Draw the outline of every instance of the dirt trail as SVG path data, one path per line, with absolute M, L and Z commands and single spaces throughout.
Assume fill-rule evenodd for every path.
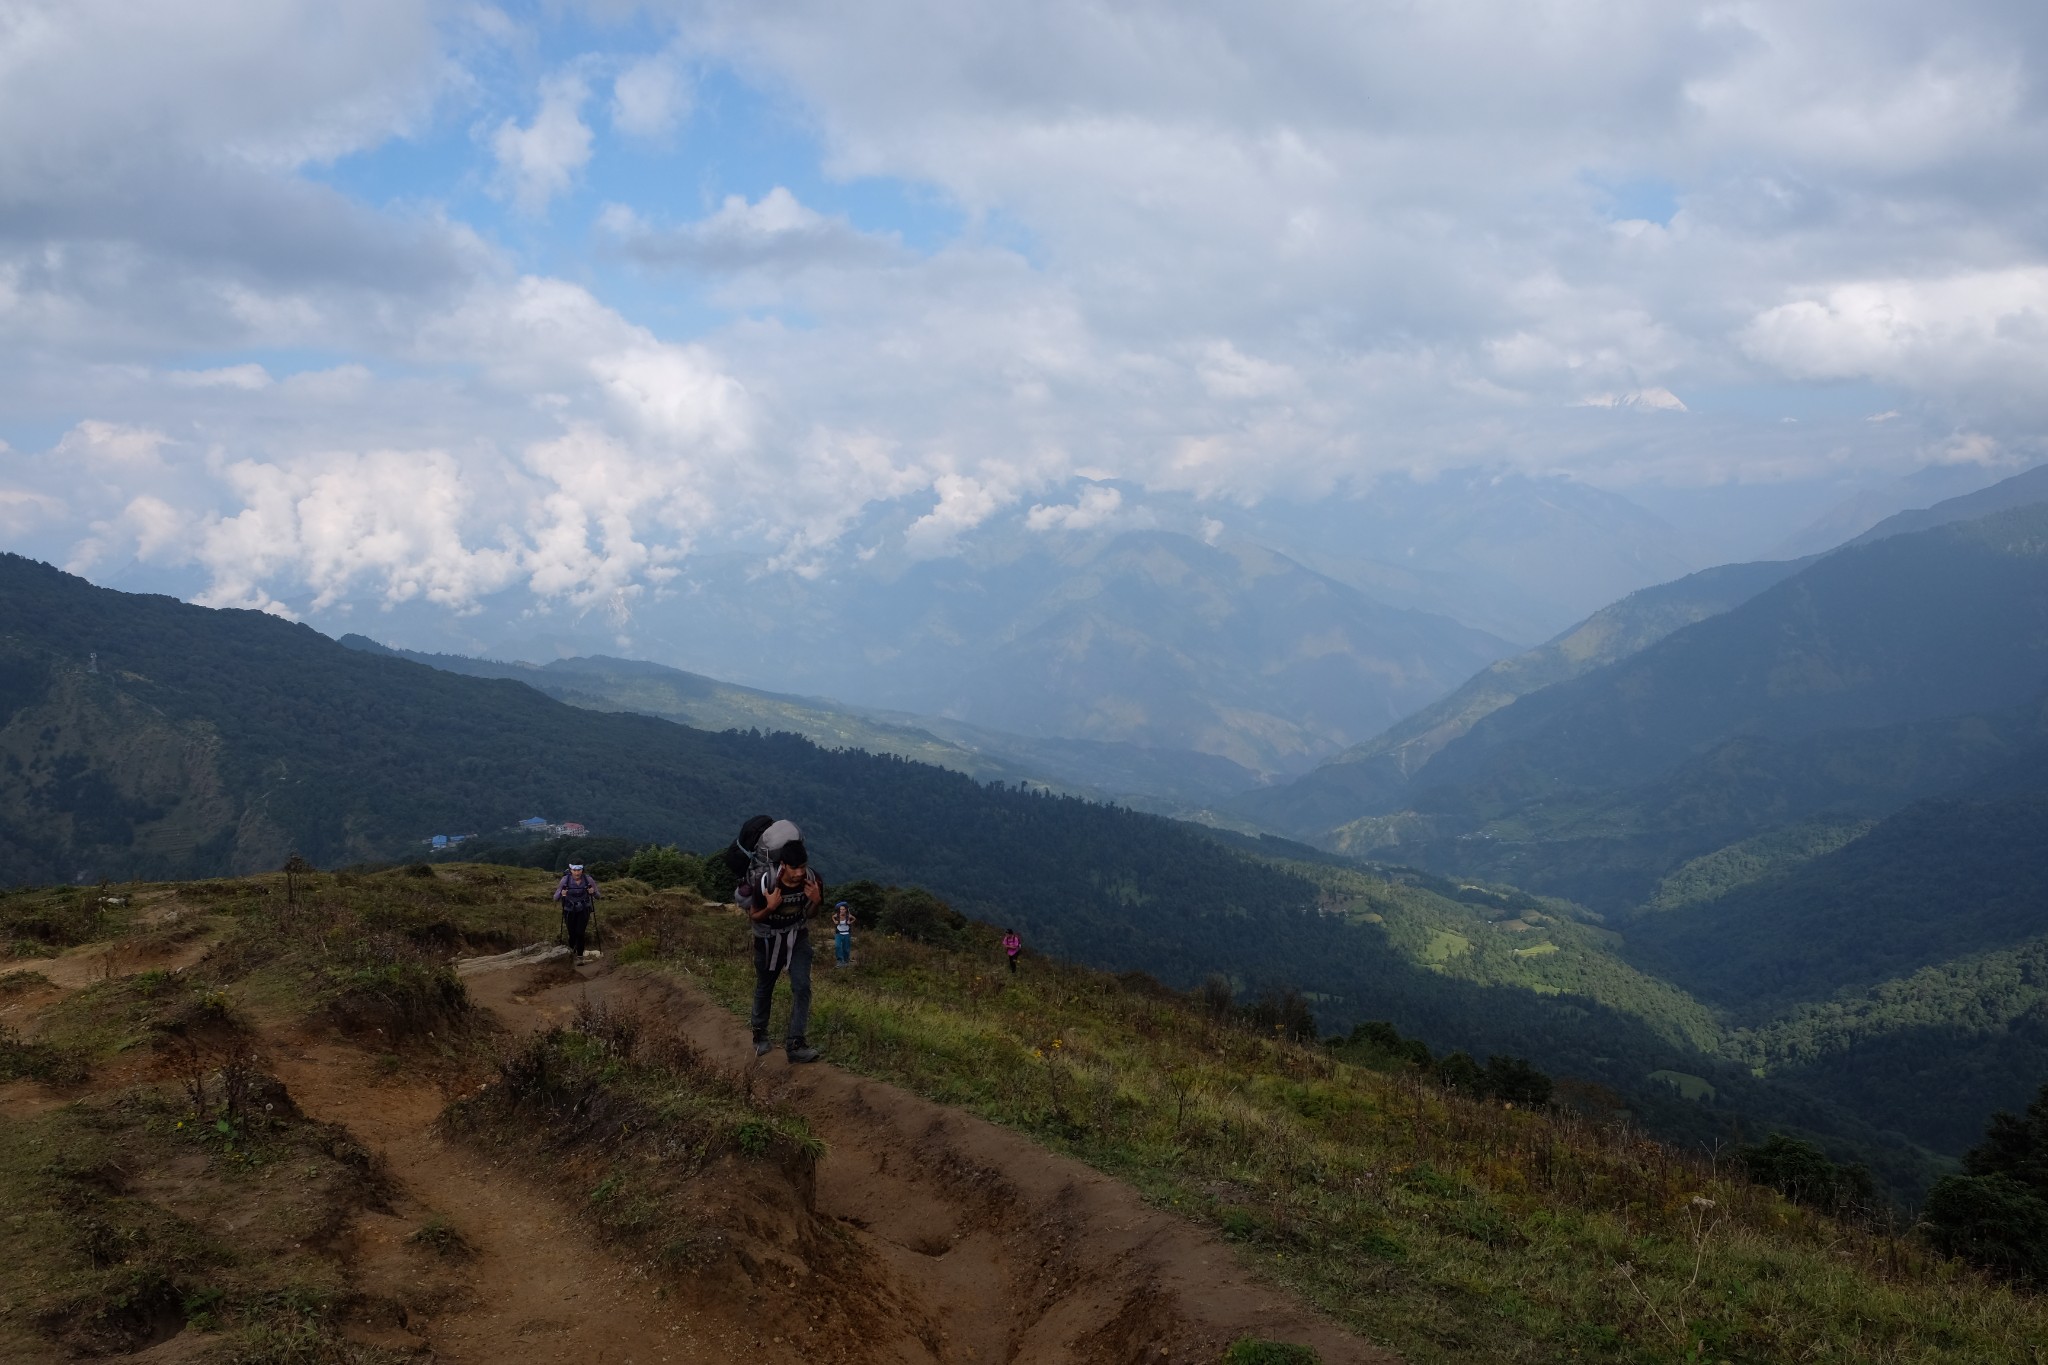
M 465 963 L 469 995 L 517 1035 L 567 1020 L 584 1000 L 659 1016 L 720 1067 L 751 1075 L 761 1091 L 801 1113 L 830 1149 L 816 1173 L 814 1209 L 794 1208 L 786 1188 L 754 1208 L 752 1282 L 648 1275 L 598 1244 L 567 1202 L 471 1149 L 442 1141 L 434 1127 L 449 1098 L 434 1085 L 385 1075 L 374 1053 L 318 1033 L 265 1030 L 261 1058 L 309 1117 L 341 1125 L 383 1162 L 389 1196 L 352 1219 L 340 1248 L 356 1290 L 347 1334 L 365 1344 L 464 1365 L 575 1360 L 601 1365 L 742 1361 L 776 1365 L 831 1361 L 900 1365 L 1210 1365 L 1241 1335 L 1313 1344 L 1327 1365 L 1398 1365 L 1398 1361 L 1252 1278 L 1218 1238 L 1144 1203 L 1131 1189 L 997 1126 L 825 1064 L 792 1068 L 778 1052 L 756 1060 L 742 1025 L 692 986 L 601 963 L 564 982 L 560 966 L 537 968 L 510 955 L 505 970 Z M 49 1005 L 105 976 L 190 964 L 207 947 L 197 938 L 114 959 L 90 949 L 28 965 L 53 983 L 6 1000 L 0 1011 L 32 1029 Z M 21 1118 L 63 1099 L 25 1083 L 0 1088 L 0 1114 Z M 451 1227 L 474 1254 L 446 1259 L 407 1239 L 434 1222 Z M 177 1365 L 207 1340 L 188 1332 L 127 1359 Z
M 360 1215 L 351 1231 L 358 1291 L 372 1307 L 349 1333 L 374 1346 L 430 1351 L 432 1360 L 455 1362 L 604 1362 L 611 1365 L 758 1359 L 776 1365 L 796 1358 L 731 1319 L 722 1304 L 694 1302 L 625 1265 L 597 1245 L 564 1205 L 520 1176 L 500 1175 L 486 1159 L 441 1141 L 432 1128 L 447 1099 L 434 1087 L 379 1081 L 373 1059 L 353 1047 L 309 1040 L 273 1048 L 269 1063 L 307 1115 L 342 1125 L 383 1160 L 395 1192 L 387 1210 Z M 405 1242 L 415 1230 L 436 1217 L 457 1230 L 475 1253 L 468 1261 L 446 1261 Z
M 1314 1345 L 1327 1365 L 1390 1365 L 1398 1359 L 1318 1317 L 1296 1300 L 1252 1279 L 1226 1244 L 1185 1221 L 1147 1205 L 1133 1190 L 1001 1127 L 921 1099 L 895 1086 L 845 1073 L 826 1064 L 792 1068 L 778 1052 L 757 1061 L 742 1025 L 694 988 L 628 972 L 598 971 L 584 980 L 525 994 L 526 971 L 472 978 L 470 993 L 516 1029 L 566 1021 L 581 1000 L 638 1007 L 673 1021 L 713 1062 L 754 1073 L 768 1093 L 802 1113 L 829 1145 L 817 1178 L 817 1209 L 849 1229 L 938 1333 L 910 1358 L 973 1365 L 1063 1365 L 1067 1362 L 1214 1362 L 1229 1343 L 1246 1334 Z

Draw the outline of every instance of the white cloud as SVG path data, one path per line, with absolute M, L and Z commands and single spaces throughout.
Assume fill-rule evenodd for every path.
M 932 483 L 939 500 L 932 511 L 912 522 L 904 537 L 906 549 L 914 557 L 934 557 L 948 553 L 959 536 L 981 524 L 1011 498 L 1007 492 L 964 475 L 948 473 L 939 475 Z
M 620 132 L 639 138 L 661 138 L 672 132 L 689 113 L 692 102 L 690 87 L 676 60 L 666 53 L 634 62 L 614 78 L 611 123 Z
M 2022 389 L 2026 376 L 2039 376 L 2048 366 L 2048 263 L 1927 278 L 1870 279 L 1837 284 L 1760 312 L 1740 334 L 1746 353 L 1792 378 L 1813 380 L 1872 379 L 1923 392 L 1966 392 L 1988 386 L 2009 388 L 2011 398 L 2040 410 L 2038 391 Z
M 1617 409 L 1632 409 L 1652 411 L 1685 412 L 1689 410 L 1684 402 L 1667 388 L 1653 387 L 1621 393 L 1605 393 L 1592 395 L 1576 400 L 1575 406 Z
M 791 270 L 814 266 L 844 267 L 890 263 L 903 257 L 901 246 L 892 237 L 861 232 L 843 217 L 827 217 L 805 206 L 786 188 L 778 185 L 753 203 L 738 195 L 727 196 L 716 213 L 671 231 L 649 225 L 623 205 L 608 206 L 599 222 L 616 237 L 627 256 L 654 266 L 686 266 L 709 271 Z
M 1932 463 L 1947 465 L 1973 464 L 1987 466 L 1995 466 L 2012 463 L 2011 456 L 1997 439 L 1981 432 L 1960 432 L 1927 452 Z
M 22 489 L 0 486 L 0 530 L 10 535 L 21 535 L 42 524 L 64 518 L 69 509 L 61 499 L 49 495 Z
M 57 460 L 75 462 L 99 472 L 128 472 L 159 466 L 161 452 L 168 438 L 159 431 L 88 418 L 79 423 L 61 438 L 51 453 Z
M 524 126 L 509 118 L 493 134 L 491 146 L 498 163 L 502 185 L 523 212 L 541 214 L 554 197 L 568 190 L 592 156 L 593 133 L 581 119 L 581 110 L 590 93 L 582 75 L 568 71 L 548 78 L 541 86 L 540 105 L 531 122 Z
M 1111 521 L 1122 506 L 1123 498 L 1118 488 L 1096 485 L 1084 488 L 1075 503 L 1055 506 L 1034 505 L 1026 515 L 1025 524 L 1029 529 L 1040 532 L 1056 529 L 1077 531 L 1097 528 Z
M 332 606 L 363 586 L 388 605 L 418 598 L 456 608 L 509 583 L 520 558 L 509 548 L 465 545 L 473 492 L 448 453 L 430 450 L 340 454 L 286 465 L 244 460 L 225 469 L 226 480 L 243 502 L 243 511 L 212 523 L 202 532 L 195 558 L 214 574 L 212 586 L 199 599 L 207 605 L 273 607 L 270 581 L 287 574 L 312 589 L 314 610 Z
M 188 388 L 214 388 L 256 391 L 269 387 L 273 380 L 266 368 L 260 364 L 251 363 L 203 370 L 177 370 L 169 372 L 168 377 L 172 383 Z

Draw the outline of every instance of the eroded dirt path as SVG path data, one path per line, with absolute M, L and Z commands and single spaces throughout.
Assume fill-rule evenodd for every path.
M 350 1219 L 339 1247 L 354 1289 L 347 1333 L 364 1344 L 456 1365 L 573 1361 L 602 1365 L 653 1365 L 657 1362 L 853 1362 L 870 1365 L 1214 1365 L 1230 1342 L 1247 1335 L 1314 1345 L 1326 1365 L 1398 1365 L 1396 1358 L 1351 1335 L 1283 1292 L 1256 1281 L 1219 1238 L 1145 1203 L 1132 1189 L 1003 1128 L 825 1063 L 792 1068 L 778 1051 L 756 1060 L 742 1024 L 689 983 L 602 964 L 575 972 L 517 962 L 467 965 L 469 995 L 516 1036 L 569 1020 L 582 1002 L 634 1009 L 677 1030 L 707 1058 L 802 1114 L 829 1147 L 817 1173 L 809 1239 L 792 1232 L 791 1208 L 761 1206 L 751 1284 L 651 1275 L 599 1244 L 574 1212 L 581 1190 L 554 1192 L 435 1131 L 449 1096 L 414 1073 L 387 1075 L 375 1053 L 316 1032 L 264 1029 L 261 1058 L 307 1116 L 341 1126 L 382 1161 L 384 1194 Z M 30 964 L 52 983 L 5 999 L 4 1014 L 29 1030 L 53 1003 L 105 976 L 189 965 L 207 946 L 199 939 L 113 961 L 91 950 Z M 23 1083 L 0 1088 L 0 1117 L 20 1117 L 64 1099 Z M 208 1339 L 187 1333 L 127 1359 L 177 1365 Z M 469 1254 L 441 1255 L 414 1235 L 436 1225 L 454 1230 Z M 859 1296 L 861 1329 L 847 1330 L 846 1293 Z
M 1097 1362 L 1215 1362 L 1230 1342 L 1247 1335 L 1314 1345 L 1327 1365 L 1393 1365 L 1397 1358 L 1360 1340 L 1284 1293 L 1254 1280 L 1225 1243 L 1185 1221 L 1147 1205 L 1132 1189 L 996 1125 L 934 1104 L 892 1085 L 843 1072 L 825 1063 L 793 1068 L 777 1052 L 757 1061 L 741 1023 L 693 987 L 632 972 L 605 972 L 528 993 L 522 971 L 470 979 L 471 995 L 519 1030 L 567 1021 L 581 1001 L 631 1006 L 674 1022 L 708 1058 L 729 1069 L 751 1071 L 768 1094 L 802 1113 L 830 1148 L 817 1177 L 817 1210 L 848 1228 L 935 1330 L 920 1348 L 908 1342 L 901 1358 L 973 1365 L 1093 1365 Z
M 315 1041 L 273 1048 L 270 1064 L 308 1116 L 342 1125 L 383 1160 L 394 1190 L 387 1210 L 361 1214 L 351 1231 L 358 1290 L 373 1306 L 350 1334 L 386 1348 L 428 1350 L 434 1360 L 454 1362 L 605 1362 L 609 1365 L 754 1360 L 776 1363 L 796 1358 L 712 1304 L 691 1301 L 612 1256 L 593 1240 L 559 1199 L 464 1149 L 445 1143 L 432 1128 L 447 1099 L 435 1087 L 379 1081 L 373 1058 L 352 1047 Z M 475 1253 L 471 1259 L 447 1259 L 406 1239 L 435 1218 L 453 1228 Z

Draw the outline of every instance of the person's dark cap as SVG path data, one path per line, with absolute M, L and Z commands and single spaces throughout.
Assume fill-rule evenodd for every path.
M 807 866 L 807 852 L 802 841 L 798 839 L 789 841 L 778 850 L 776 856 L 778 863 L 784 866 L 801 868 Z

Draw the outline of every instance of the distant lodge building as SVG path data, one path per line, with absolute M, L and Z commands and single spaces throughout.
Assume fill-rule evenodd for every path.
M 471 834 L 446 835 L 438 834 L 430 837 L 426 842 L 433 851 L 443 851 L 457 846 L 478 836 Z
M 511 828 L 519 832 L 546 837 L 582 837 L 588 834 L 586 826 L 573 820 L 554 824 L 540 816 L 532 816 L 518 822 Z

